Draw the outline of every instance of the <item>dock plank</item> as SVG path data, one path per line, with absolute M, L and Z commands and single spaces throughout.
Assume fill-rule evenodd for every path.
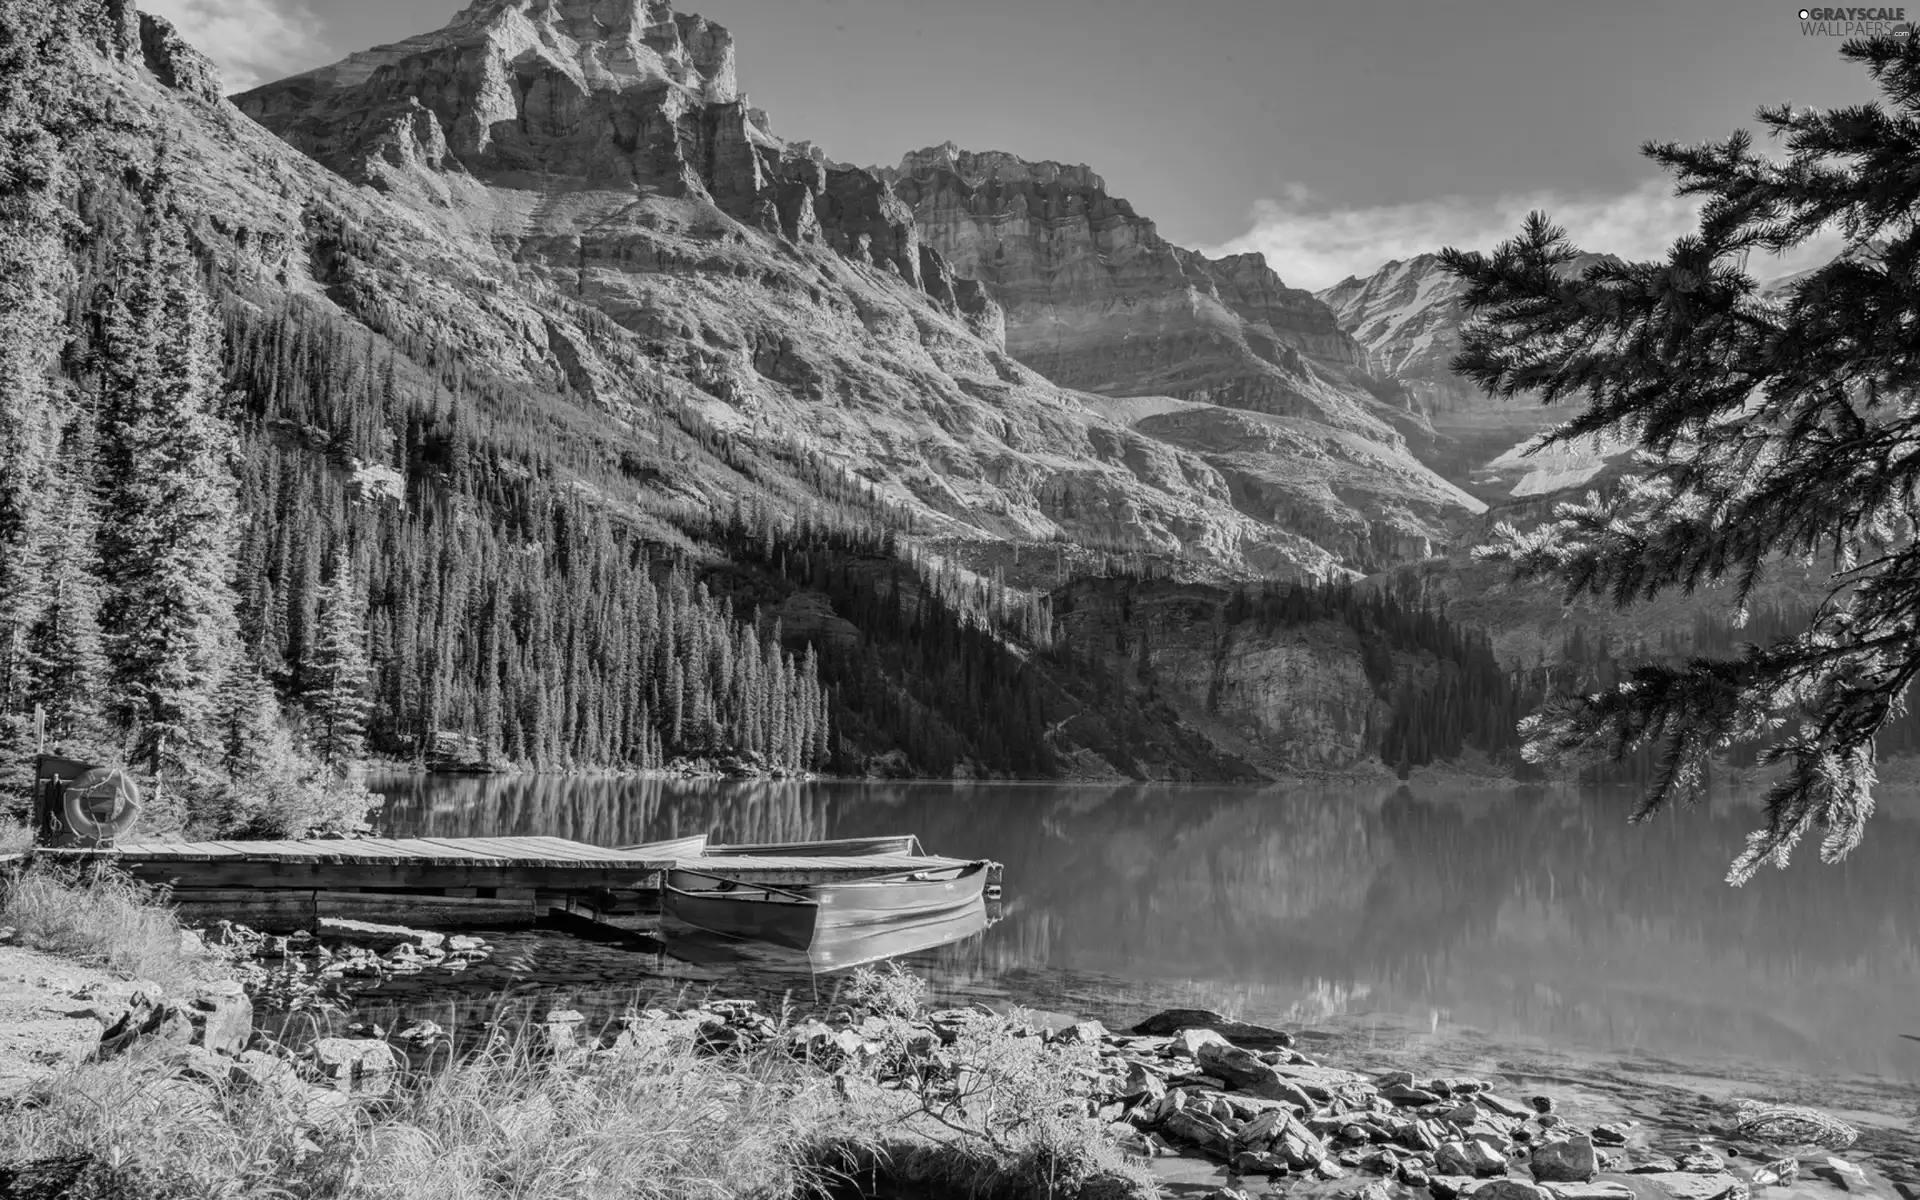
M 185 890 L 224 889 L 378 891 L 413 889 L 479 890 L 571 894 L 657 890 L 664 871 L 678 869 L 706 870 L 759 882 L 804 884 L 847 881 L 879 875 L 957 867 L 970 860 L 904 853 L 730 855 L 722 860 L 703 856 L 704 840 L 685 839 L 622 850 L 547 835 L 485 838 L 385 838 L 131 843 L 115 849 L 54 852 L 80 860 L 114 860 L 139 878 Z M 656 856 L 661 846 L 682 851 L 679 856 Z
M 382 859 L 402 858 L 407 857 L 406 852 L 394 845 L 390 839 L 365 838 L 348 839 L 349 849 L 342 852 L 344 856 L 353 858 Z

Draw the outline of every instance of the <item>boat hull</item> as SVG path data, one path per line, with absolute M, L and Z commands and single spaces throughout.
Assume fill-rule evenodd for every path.
M 941 920 L 982 904 L 989 863 L 977 862 L 957 867 L 843 883 L 802 886 L 789 889 L 760 886 L 690 870 L 670 871 L 661 888 L 664 914 L 693 927 L 731 937 L 755 940 L 804 951 L 828 936 L 840 941 Z
M 931 878 L 886 877 L 842 883 L 817 885 L 798 890 L 814 899 L 820 908 L 818 927 L 823 930 L 874 926 L 879 927 L 922 920 L 963 908 L 982 899 L 987 875 L 987 863 L 978 862 L 956 869 L 918 873 Z
M 661 901 L 663 913 L 692 927 L 729 937 L 758 940 L 804 952 L 814 939 L 820 905 L 808 898 L 693 872 L 671 871 L 663 883 Z

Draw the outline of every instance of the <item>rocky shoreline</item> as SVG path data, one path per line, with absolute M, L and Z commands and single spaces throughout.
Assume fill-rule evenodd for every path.
M 1121 1034 L 1091 1020 L 1055 1028 L 1017 1021 L 1006 1030 L 1051 1055 L 1068 1056 L 1086 1083 L 1073 1096 L 1074 1116 L 1135 1162 L 1163 1168 L 1184 1163 L 1222 1181 L 1214 1200 L 1242 1200 L 1253 1192 L 1353 1195 L 1366 1200 L 1747 1200 L 1758 1190 L 1826 1185 L 1840 1194 L 1868 1190 L 1866 1170 L 1843 1154 L 1857 1139 L 1854 1129 L 1812 1108 L 1782 1105 L 1729 1106 L 1701 1128 L 1659 1129 L 1639 1122 L 1578 1120 L 1554 1093 L 1508 1091 L 1480 1077 L 1355 1072 L 1301 1052 L 1292 1033 L 1198 1008 L 1159 1012 Z M 472 1046 L 429 1020 L 391 1031 L 372 1023 L 348 1025 L 344 1035 L 283 1042 L 257 1030 L 255 1012 L 345 1007 L 352 991 L 398 975 L 463 970 L 491 954 L 481 939 L 339 921 L 315 936 L 269 937 L 223 921 L 200 936 L 233 965 L 235 978 L 172 997 L 139 983 L 86 988 L 70 997 L 101 1031 L 87 1057 L 99 1062 L 143 1045 L 170 1058 L 187 1093 L 229 1086 L 268 1092 L 303 1129 L 338 1132 L 360 1119 L 364 1105 Z M 904 1013 L 844 1005 L 778 1021 L 750 1000 L 707 999 L 701 1003 L 631 1010 L 604 1030 L 589 1030 L 581 1013 L 556 1006 L 511 1030 L 543 1057 L 585 1069 L 603 1057 L 678 1048 L 713 1056 L 777 1053 L 832 1076 L 844 1094 L 861 1090 L 897 1104 L 910 1095 L 922 1098 L 958 1070 L 950 1055 L 974 1022 L 1007 1020 L 980 1008 Z M 502 1026 L 480 1031 L 483 1045 L 509 1031 Z M 1905 1200 L 1920 1198 L 1915 1186 L 1895 1183 Z

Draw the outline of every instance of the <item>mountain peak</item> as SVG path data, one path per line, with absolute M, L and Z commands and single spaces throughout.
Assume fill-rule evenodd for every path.
M 1085 164 L 1067 164 L 1051 160 L 1027 160 L 1011 153 L 997 150 L 969 151 L 950 140 L 937 146 L 906 153 L 897 169 L 896 176 L 907 176 L 942 168 L 976 187 L 988 181 L 1047 184 L 1059 181 L 1069 186 L 1105 192 L 1106 182 Z
M 382 72 L 402 68 L 411 57 L 459 51 L 464 62 L 490 62 L 502 79 L 540 67 L 557 73 L 583 93 L 596 93 L 665 86 L 681 89 L 708 103 L 728 103 L 739 99 L 733 38 L 725 28 L 698 15 L 677 13 L 668 0 L 476 0 L 440 29 L 350 55 L 345 59 L 294 78 L 324 88 L 358 87 Z

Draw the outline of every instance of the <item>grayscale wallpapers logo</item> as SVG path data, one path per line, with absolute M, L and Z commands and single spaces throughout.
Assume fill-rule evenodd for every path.
M 1803 36 L 1875 37 L 1880 36 L 1909 36 L 1915 28 L 1906 19 L 1904 7 L 1821 7 L 1798 9 Z

